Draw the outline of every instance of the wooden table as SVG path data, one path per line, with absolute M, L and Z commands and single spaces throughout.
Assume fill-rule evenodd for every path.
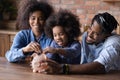
M 73 75 L 50 75 L 37 73 L 33 73 L 31 68 L 29 64 L 27 63 L 9 63 L 4 57 L 0 57 L 0 80 L 120 80 L 120 71 L 113 71 L 109 73 L 105 74 L 89 75 L 71 74 Z

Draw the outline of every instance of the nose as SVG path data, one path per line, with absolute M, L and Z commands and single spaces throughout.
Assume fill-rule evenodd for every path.
M 58 35 L 57 34 L 56 39 L 60 39 L 60 36 Z
M 35 24 L 39 24 L 39 19 L 35 19 Z
M 91 31 L 89 31 L 88 34 L 89 37 L 92 37 L 93 36 L 93 32 Z

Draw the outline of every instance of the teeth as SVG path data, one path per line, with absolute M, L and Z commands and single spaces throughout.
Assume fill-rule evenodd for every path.
M 38 27 L 40 26 L 36 26 L 34 27 Z

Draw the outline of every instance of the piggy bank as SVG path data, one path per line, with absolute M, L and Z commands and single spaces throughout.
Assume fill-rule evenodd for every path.
M 38 55 L 37 53 L 33 53 L 32 56 L 33 58 L 31 62 L 31 66 L 33 70 L 33 72 L 35 72 L 36 73 L 41 71 L 41 67 L 40 66 L 42 61 L 47 59 L 47 56 L 44 54 L 42 54 Z

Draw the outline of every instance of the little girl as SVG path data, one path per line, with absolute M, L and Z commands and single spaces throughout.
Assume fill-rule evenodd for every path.
M 81 50 L 81 46 L 79 42 L 74 39 L 79 36 L 80 32 L 79 28 L 80 26 L 78 17 L 70 12 L 71 11 L 65 10 L 61 10 L 60 8 L 59 12 L 56 13 L 50 16 L 46 22 L 45 28 L 45 32 L 50 38 L 54 39 L 50 47 L 45 48 L 43 51 L 43 53 L 47 53 L 48 58 L 52 59 L 60 63 L 73 64 L 79 64 L 80 62 Z

